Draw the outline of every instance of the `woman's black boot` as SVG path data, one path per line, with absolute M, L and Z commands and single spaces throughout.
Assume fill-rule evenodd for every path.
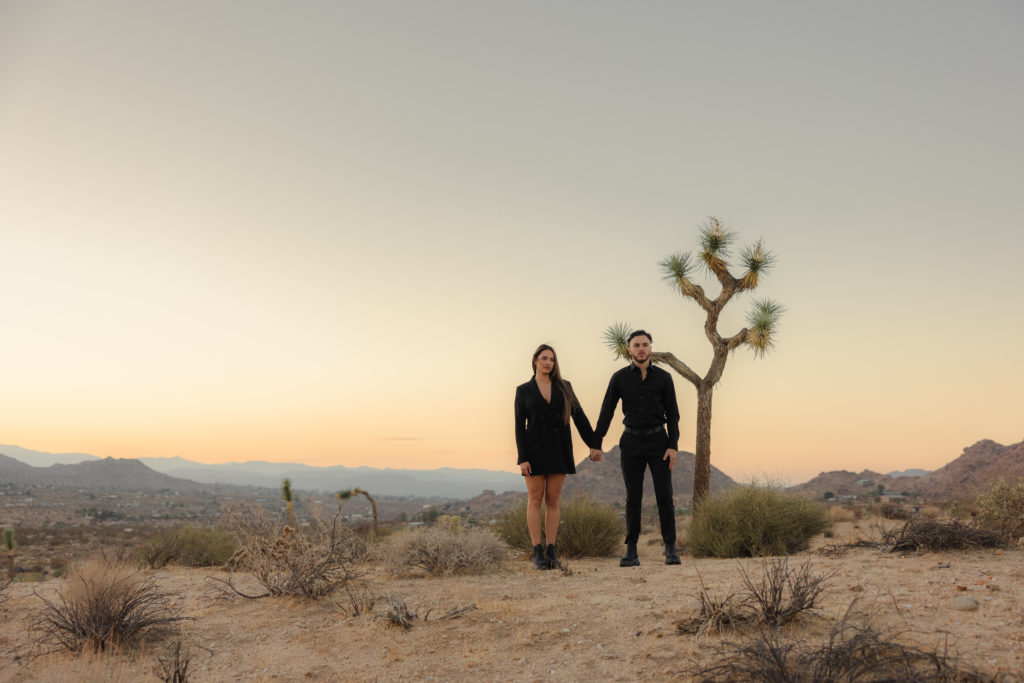
M 554 569 L 559 567 L 559 562 L 556 553 L 554 544 L 548 544 L 546 548 L 545 559 L 549 569 Z
M 543 546 L 539 544 L 533 546 L 533 552 L 532 561 L 536 569 L 549 569 L 546 558 L 545 558 Z

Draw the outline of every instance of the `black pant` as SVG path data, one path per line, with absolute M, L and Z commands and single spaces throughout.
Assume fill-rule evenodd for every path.
M 627 494 L 626 501 L 626 543 L 636 543 L 640 535 L 643 488 L 645 468 L 650 468 L 658 507 L 662 539 L 667 544 L 676 544 L 675 510 L 673 500 L 671 474 L 668 460 L 664 459 L 668 441 L 667 434 L 662 432 L 651 435 L 641 436 L 624 433 L 620 441 L 621 457 L 621 467 Z

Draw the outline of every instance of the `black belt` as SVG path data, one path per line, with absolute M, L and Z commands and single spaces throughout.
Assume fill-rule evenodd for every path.
M 653 435 L 654 434 L 661 433 L 665 430 L 663 426 L 659 426 L 647 429 L 638 429 L 627 427 L 624 428 L 624 432 L 632 435 L 641 436 Z

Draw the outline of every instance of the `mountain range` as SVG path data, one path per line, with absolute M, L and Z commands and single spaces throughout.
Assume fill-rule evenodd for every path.
M 0 481 L 31 485 L 148 490 L 170 489 L 185 491 L 227 485 L 279 488 L 282 478 L 289 478 L 296 489 L 331 492 L 359 486 L 378 495 L 470 499 L 485 492 L 524 491 L 520 474 L 474 469 L 403 470 L 362 467 L 315 467 L 301 464 L 254 461 L 209 465 L 181 458 L 103 459 L 83 453 L 48 454 L 15 446 L 0 445 Z M 1006 446 L 984 439 L 964 449 L 959 457 L 937 471 L 909 470 L 881 474 L 867 470 L 822 472 L 810 481 L 788 489 L 817 499 L 828 490 L 838 496 L 867 494 L 880 485 L 887 491 L 904 491 L 932 498 L 973 498 L 998 477 L 1013 479 L 1024 476 L 1024 442 Z M 599 464 L 585 459 L 577 465 L 577 474 L 567 480 L 563 495 L 585 492 L 599 500 L 613 501 L 623 497 L 618 447 L 611 448 Z M 694 454 L 680 450 L 672 480 L 678 505 L 690 504 Z M 736 484 L 732 479 L 712 466 L 711 492 Z M 648 479 L 645 497 L 653 497 Z
M 125 488 L 119 484 L 138 480 L 140 490 L 167 488 L 182 490 L 185 485 L 177 482 L 186 481 L 190 484 L 253 486 L 277 489 L 284 478 L 289 478 L 295 489 L 333 492 L 358 486 L 379 495 L 468 499 L 487 489 L 502 491 L 520 489 L 523 483 L 519 474 L 477 469 L 442 468 L 431 470 L 409 470 L 343 466 L 315 467 L 297 463 L 276 463 L 260 461 L 237 462 L 209 465 L 181 458 L 140 458 L 132 460 L 101 459 L 87 454 L 54 454 L 35 451 L 15 446 L 0 445 L 0 466 L 0 479 L 30 484 L 30 479 L 44 484 L 59 485 L 66 481 L 85 488 Z M 133 463 L 134 473 L 127 478 L 92 476 L 101 469 L 96 463 Z M 168 478 L 142 477 L 137 465 Z M 12 461 L 29 469 L 21 471 L 6 461 Z M 75 464 L 64 464 L 73 457 L 78 457 Z

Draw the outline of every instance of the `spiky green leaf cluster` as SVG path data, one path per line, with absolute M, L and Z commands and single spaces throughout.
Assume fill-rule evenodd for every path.
M 774 348 L 774 334 L 780 319 L 785 310 L 784 306 L 774 301 L 767 299 L 760 299 L 753 302 L 751 310 L 747 313 L 747 321 L 750 326 L 746 343 L 753 348 L 757 357 L 762 356 Z
M 744 247 L 741 253 L 741 259 L 744 265 L 749 272 L 757 274 L 768 272 L 775 263 L 775 255 L 770 251 L 764 248 L 763 240 L 759 240 L 755 245 Z
M 337 492 L 335 496 L 339 501 L 343 501 L 349 499 L 353 496 L 353 492 L 350 488 L 350 490 L 345 490 Z
M 282 498 L 287 502 L 293 502 L 293 497 L 290 479 L 285 478 L 282 483 Z
M 614 352 L 617 357 L 625 359 L 629 359 L 628 344 L 628 336 L 632 330 L 628 323 L 621 322 L 617 322 L 608 327 L 604 334 L 604 340 L 606 345 Z
M 13 527 L 5 527 L 3 531 L 3 540 L 4 546 L 7 551 L 13 551 L 14 547 L 14 531 Z
M 735 232 L 727 229 L 717 218 L 711 217 L 700 229 L 700 244 L 704 252 L 706 261 L 707 256 L 727 257 L 732 244 L 737 236 Z
M 663 259 L 659 264 L 662 270 L 664 279 L 674 283 L 681 279 L 688 279 L 695 269 L 695 265 L 692 260 L 691 252 L 678 252 Z

